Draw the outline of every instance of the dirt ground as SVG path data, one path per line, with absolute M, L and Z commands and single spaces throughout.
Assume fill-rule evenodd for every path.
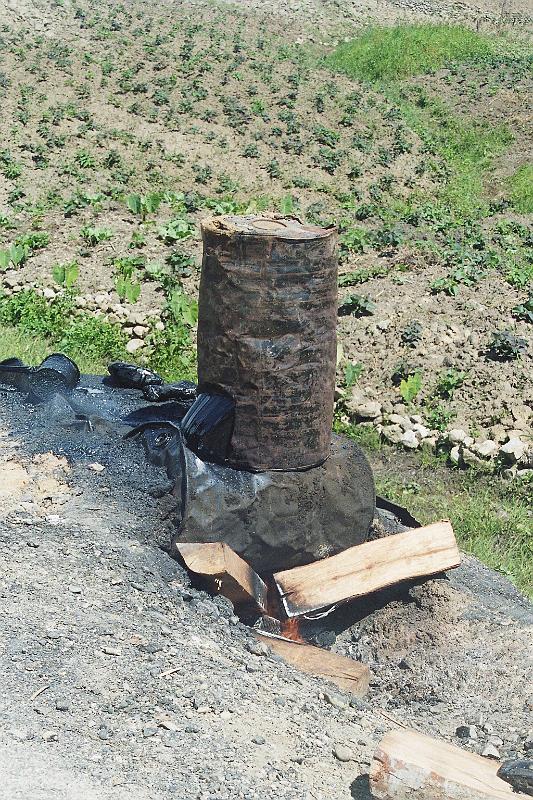
M 2 391 L 0 425 L 0 549 L 1 637 L 0 743 L 3 795 L 10 800 L 107 800 L 168 798 L 214 800 L 226 798 L 369 799 L 366 776 L 376 743 L 386 730 L 405 725 L 482 753 L 489 745 L 503 757 L 526 753 L 533 698 L 530 691 L 532 606 L 506 581 L 470 557 L 450 576 L 391 589 L 337 611 L 323 626 L 337 637 L 332 649 L 369 664 L 372 676 L 369 694 L 361 701 L 324 682 L 298 673 L 271 655 L 255 655 L 248 629 L 237 620 L 229 603 L 191 587 L 185 571 L 166 553 L 176 512 L 166 473 L 147 464 L 139 442 L 123 440 L 114 424 L 91 433 L 79 429 L 61 401 L 36 410 L 13 391 Z M 456 729 L 472 725 L 470 739 L 457 738 Z M 349 762 L 336 757 L 340 744 L 348 748 Z

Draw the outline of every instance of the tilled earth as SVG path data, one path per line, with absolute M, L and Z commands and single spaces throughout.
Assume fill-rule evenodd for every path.
M 175 521 L 169 481 L 163 471 L 146 464 L 142 448 L 134 441 L 123 442 L 118 428 L 100 426 L 91 434 L 65 422 L 61 405 L 36 410 L 14 392 L 3 392 L 0 416 L 0 638 L 3 681 L 0 690 L 0 765 L 3 797 L 15 800 L 158 798 L 322 798 L 326 800 L 369 797 L 365 778 L 375 745 L 386 730 L 405 724 L 481 753 L 489 746 L 503 757 L 524 751 L 533 744 L 528 726 L 533 700 L 527 696 L 531 661 L 531 607 L 509 583 L 469 557 L 452 576 L 391 590 L 343 608 L 323 624 L 338 635 L 333 649 L 369 663 L 372 673 L 370 692 L 364 701 L 349 697 L 327 683 L 299 674 L 273 655 L 263 654 L 227 601 L 192 588 L 185 572 L 165 551 Z M 455 736 L 461 725 L 466 738 Z

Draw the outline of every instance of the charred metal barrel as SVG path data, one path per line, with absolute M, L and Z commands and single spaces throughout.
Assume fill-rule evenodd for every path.
M 226 463 L 235 468 L 253 470 L 300 470 L 322 464 L 330 453 L 336 361 L 337 275 L 337 236 L 335 230 L 306 225 L 295 218 L 272 215 L 214 217 L 201 223 L 204 248 L 199 302 L 198 353 L 199 392 L 203 385 L 218 387 L 236 400 L 234 426 Z

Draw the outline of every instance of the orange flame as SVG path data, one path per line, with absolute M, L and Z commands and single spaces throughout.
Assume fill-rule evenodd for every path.
M 293 641 L 301 643 L 305 643 L 305 640 L 302 636 L 300 632 L 300 626 L 298 618 L 291 618 L 281 623 L 281 632 L 282 636 Z

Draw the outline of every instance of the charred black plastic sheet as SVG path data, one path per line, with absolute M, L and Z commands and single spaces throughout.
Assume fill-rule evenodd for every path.
M 26 392 L 37 402 L 41 402 L 56 394 L 67 395 L 79 384 L 80 374 L 78 367 L 70 358 L 60 353 L 54 353 L 46 357 L 41 364 L 35 367 L 26 366 L 19 358 L 10 358 L 0 362 L 0 381 L 14 386 L 21 391 Z
M 341 551 L 366 540 L 375 513 L 375 489 L 370 467 L 362 451 L 353 441 L 333 435 L 330 457 L 321 466 L 305 471 L 265 471 L 261 473 L 239 470 L 203 461 L 176 437 L 167 451 L 166 460 L 159 455 L 158 463 L 165 461 L 171 477 L 176 480 L 175 495 L 181 510 L 181 523 L 174 538 L 174 542 L 226 542 L 258 572 L 266 573 L 307 563 Z
M 202 459 L 221 464 L 226 463 L 234 422 L 235 401 L 226 395 L 201 392 L 182 422 L 182 430 L 187 445 Z
M 109 364 L 108 369 L 112 383 L 117 386 L 126 388 L 143 389 L 148 386 L 163 384 L 163 378 L 151 370 L 125 362 L 117 361 Z
M 180 382 L 169 384 L 151 384 L 144 387 L 143 392 L 144 397 L 152 402 L 163 402 L 173 400 L 192 406 L 197 396 L 197 385 L 189 381 L 180 381 Z

